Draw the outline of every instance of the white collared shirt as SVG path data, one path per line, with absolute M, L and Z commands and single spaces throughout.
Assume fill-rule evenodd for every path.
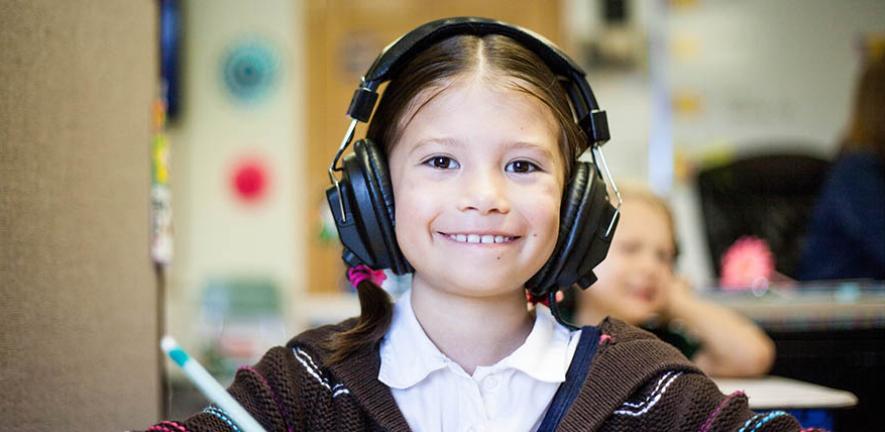
M 572 331 L 558 324 L 544 305 L 538 305 L 533 328 L 523 344 L 512 353 L 494 365 L 477 367 L 473 375 L 469 375 L 456 363 L 441 353 L 424 332 L 414 314 L 410 301 L 411 291 L 406 291 L 395 305 L 392 323 L 380 346 L 381 364 L 378 379 L 390 388 L 396 402 L 412 430 L 419 432 L 443 431 L 451 432 L 510 431 L 536 431 L 555 393 L 565 377 L 579 339 L 580 331 Z

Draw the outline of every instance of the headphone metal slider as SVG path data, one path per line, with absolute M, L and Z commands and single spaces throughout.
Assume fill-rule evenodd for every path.
M 348 116 L 361 122 L 365 123 L 369 120 L 378 97 L 378 93 L 361 85 L 354 93 L 351 100 L 350 105 L 347 111 Z

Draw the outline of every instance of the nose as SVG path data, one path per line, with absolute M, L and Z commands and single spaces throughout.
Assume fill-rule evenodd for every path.
M 657 277 L 665 273 L 667 266 L 662 263 L 654 250 L 646 249 L 641 254 L 636 264 L 638 269 L 640 269 L 643 273 L 649 277 Z
M 458 208 L 462 211 L 474 211 L 484 215 L 495 213 L 505 214 L 509 212 L 511 204 L 507 196 L 507 190 L 506 179 L 503 174 L 491 169 L 486 169 L 473 172 L 464 172 L 458 204 Z

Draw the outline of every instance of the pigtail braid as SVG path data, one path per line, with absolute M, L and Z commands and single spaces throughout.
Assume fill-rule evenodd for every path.
M 328 362 L 332 364 L 338 363 L 361 349 L 375 345 L 384 337 L 391 323 L 393 312 L 393 303 L 387 292 L 376 283 L 369 278 L 364 278 L 355 283 L 360 304 L 361 313 L 357 320 L 356 325 L 345 331 L 332 334 L 324 343 L 324 348 L 331 352 Z

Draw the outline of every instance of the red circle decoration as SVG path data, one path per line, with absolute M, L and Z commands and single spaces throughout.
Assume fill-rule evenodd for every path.
M 267 191 L 269 184 L 269 178 L 267 166 L 260 158 L 251 157 L 245 158 L 235 163 L 232 175 L 231 182 L 235 195 L 243 202 L 251 204 L 259 202 L 267 195 Z

